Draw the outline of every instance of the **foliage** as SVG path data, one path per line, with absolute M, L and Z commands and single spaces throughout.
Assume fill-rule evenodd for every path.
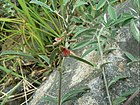
M 88 64 L 93 67 L 97 66 L 92 62 L 87 61 L 84 57 L 93 51 L 97 51 L 97 55 L 101 56 L 101 58 L 106 54 L 116 49 L 108 47 L 105 46 L 110 46 L 112 41 L 115 40 L 116 33 L 119 28 L 125 25 L 130 23 L 132 33 L 134 38 L 139 42 L 139 31 L 137 27 L 138 16 L 137 15 L 139 6 L 138 4 L 139 0 L 134 0 L 134 5 L 137 9 L 131 8 L 131 13 L 127 13 L 117 14 L 116 8 L 114 6 L 119 2 L 116 0 L 95 0 L 91 1 L 87 0 L 60 0 L 56 1 L 52 0 L 31 0 L 30 2 L 27 0 L 18 0 L 19 5 L 9 2 L 0 2 L 0 3 L 4 3 L 3 7 L 5 7 L 4 5 L 8 5 L 8 11 L 7 7 L 2 11 L 7 14 L 2 13 L 2 17 L 6 17 L 15 16 L 10 18 L 0 18 L 0 22 L 2 22 L 0 27 L 1 31 L 0 36 L 0 41 L 6 43 L 6 41 L 10 42 L 10 50 L 8 46 L 8 48 L 2 49 L 2 54 L 1 52 L 0 57 L 1 64 L 0 69 L 2 70 L 2 74 L 0 76 L 2 79 L 0 83 L 5 82 L 4 80 L 5 76 L 10 78 L 12 73 L 12 77 L 20 77 L 18 81 L 22 79 L 26 79 L 33 83 L 39 84 L 43 81 L 40 79 L 36 81 L 36 77 L 40 78 L 44 78 L 41 76 L 46 73 L 46 72 L 42 73 L 41 71 L 41 75 L 36 75 L 40 72 L 35 73 L 34 65 L 39 68 L 47 70 L 47 73 L 58 67 L 63 63 L 63 59 L 68 56 Z M 72 99 L 80 93 L 86 93 L 85 89 L 82 88 L 81 90 L 74 90 L 67 93 L 62 97 L 63 102 L 64 101 Z M 89 49 L 80 57 L 73 52 L 75 50 L 83 48 L 83 47 L 87 47 Z M 110 83 L 108 87 L 109 87 L 120 79 L 127 78 L 122 76 L 113 79 Z M 130 53 L 125 52 L 125 54 L 131 61 L 135 61 L 134 57 Z M 52 97 L 46 95 L 46 99 L 56 102 Z M 127 98 L 119 99 L 119 103 L 123 102 Z M 33 76 L 28 75 L 29 71 Z M 27 70 L 28 67 L 33 70 Z M 7 97 L 3 99 L 7 101 Z M 11 13 L 8 16 L 9 11 Z M 23 68 L 26 71 L 22 71 Z M 61 92 L 61 87 L 59 87 L 59 88 Z M 59 101 L 62 99 L 58 99 Z M 60 103 L 57 104 L 60 105 Z

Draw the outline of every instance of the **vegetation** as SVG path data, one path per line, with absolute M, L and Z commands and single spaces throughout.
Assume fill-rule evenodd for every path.
M 103 62 L 103 57 L 108 53 L 116 49 L 110 46 L 113 41 L 114 41 L 118 31 L 122 26 L 126 25 L 130 25 L 132 34 L 136 41 L 140 43 L 140 36 L 138 28 L 139 12 L 139 0 L 131 0 L 135 8 L 131 8 L 128 13 L 117 14 L 115 6 L 123 2 L 118 0 L 59 0 L 56 1 L 52 0 L 19 0 L 13 3 L 9 0 L 6 1 L 0 0 L 0 4 L 3 4 L 2 9 L 0 9 L 0 42 L 2 49 L 0 55 L 0 79 L 1 89 L 0 93 L 1 99 L 0 98 L 1 105 L 5 104 L 9 101 L 15 100 L 18 98 L 25 97 L 25 103 L 28 103 L 29 97 L 36 89 L 36 87 L 40 86 L 41 84 L 51 72 L 57 68 L 60 73 L 60 78 L 59 93 L 58 97 L 53 98 L 48 96 L 47 95 L 45 99 L 56 103 L 60 105 L 76 96 L 77 94 L 86 92 L 91 89 L 87 87 L 76 89 L 67 93 L 61 98 L 61 78 L 63 70 L 63 60 L 67 57 L 71 57 L 78 60 L 88 64 L 95 68 L 99 67 L 104 73 L 103 66 L 107 62 Z M 95 62 L 89 62 L 83 58 L 92 51 L 96 51 L 100 57 L 102 61 L 102 65 L 96 65 Z M 136 91 L 136 89 L 132 91 L 131 90 L 130 94 L 124 96 L 120 96 L 118 101 L 113 101 L 114 105 L 118 104 L 125 101 L 129 95 Z M 128 64 L 134 63 L 140 61 L 131 54 L 124 51 L 125 55 L 132 61 Z M 88 50 L 84 54 L 80 56 L 75 54 L 74 51 L 82 48 L 87 46 Z M 120 76 L 113 79 L 106 88 L 106 90 L 119 80 L 127 77 Z M 109 97 L 110 105 L 112 104 Z M 5 89 L 8 92 L 4 92 Z M 103 79 L 106 81 L 106 78 Z

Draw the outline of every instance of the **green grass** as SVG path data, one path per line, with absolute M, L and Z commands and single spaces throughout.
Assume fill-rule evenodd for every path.
M 118 3 L 113 0 L 109 2 L 102 0 L 99 2 L 92 1 L 92 2 L 84 0 L 82 2 L 81 0 L 69 2 L 69 0 L 59 0 L 55 3 L 54 0 L 49 0 L 31 1 L 31 2 L 24 0 L 18 0 L 20 7 L 12 3 L 8 0 L 11 5 L 14 9 L 16 13 L 14 17 L 0 18 L 0 42 L 6 44 L 0 55 L 0 77 L 1 79 L 0 84 L 5 84 L 5 87 L 12 84 L 5 82 L 10 81 L 11 77 L 12 79 L 18 78 L 15 87 L 12 88 L 6 96 L 0 94 L 0 96 L 4 96 L 3 101 L 1 101 L 1 104 L 5 104 L 10 98 L 11 95 L 13 95 L 16 88 L 20 86 L 20 80 L 23 83 L 28 81 L 28 84 L 34 88 L 32 84 L 37 84 L 38 87 L 42 82 L 43 76 L 50 74 L 53 69 L 60 66 L 63 58 L 61 53 L 60 46 L 62 46 L 72 51 L 70 57 L 88 64 L 94 67 L 98 67 L 92 62 L 90 62 L 84 59 L 84 56 L 88 55 L 90 52 L 95 51 L 97 52 L 97 56 L 103 58 L 104 52 L 108 51 L 108 53 L 114 49 L 103 47 L 110 45 L 115 38 L 117 30 L 124 25 L 129 24 L 131 20 L 132 33 L 135 39 L 139 42 L 139 33 L 136 22 L 137 24 L 138 18 L 137 13 L 139 5 L 137 5 L 138 1 L 136 0 L 132 3 L 138 8 L 131 8 L 131 13 L 126 13 L 118 15 L 114 6 Z M 80 57 L 74 54 L 73 51 L 80 49 L 85 47 L 90 48 Z M 57 38 L 63 38 L 61 42 L 54 40 Z M 105 13 L 108 13 L 109 17 L 107 19 Z M 24 89 L 25 85 L 26 84 L 22 84 Z M 25 89 L 25 97 L 26 99 L 26 94 Z M 71 41 L 76 40 L 73 42 Z

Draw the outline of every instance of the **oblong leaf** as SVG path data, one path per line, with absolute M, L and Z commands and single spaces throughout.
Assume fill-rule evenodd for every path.
M 132 54 L 128 52 L 124 52 L 127 58 L 128 58 L 132 61 L 136 61 L 137 60 Z
M 119 105 L 128 98 L 125 97 L 120 97 L 116 98 L 113 102 L 113 105 Z
M 130 28 L 130 32 L 131 31 L 134 38 L 140 43 L 140 32 L 135 23 L 134 24 L 134 20 L 131 20 Z
M 110 82 L 109 81 L 108 88 L 113 84 L 117 82 L 119 80 L 124 79 L 129 77 L 127 76 L 120 75 L 122 76 L 118 76 L 114 77 Z
M 96 7 L 96 11 L 97 10 L 101 9 L 105 4 L 106 2 L 106 0 L 100 0 Z
M 116 20 L 110 23 L 110 25 L 117 25 L 124 22 L 125 21 L 129 20 L 133 18 L 134 18 L 131 14 L 127 13 L 123 13 L 125 14 L 121 14 L 121 16 L 118 16 L 120 17 Z
M 71 55 L 69 56 L 75 59 L 83 62 L 91 66 L 95 67 L 95 65 L 88 61 L 84 59 L 74 55 Z
M 75 3 L 73 8 L 75 9 L 76 8 L 83 5 L 87 4 L 87 2 L 81 0 L 77 0 Z
M 125 92 L 120 96 L 122 97 L 126 97 L 132 94 L 138 90 L 140 88 L 134 88 L 132 89 L 131 89 Z
M 96 49 L 98 48 L 96 47 L 91 47 L 93 48 L 89 48 L 86 52 L 83 53 L 81 57 L 83 58 L 84 57 L 90 53 L 91 52 L 95 50 Z
M 117 14 L 114 8 L 110 5 L 108 7 L 108 13 L 111 19 L 116 20 L 117 18 Z
M 84 29 L 80 29 L 80 31 L 76 32 L 74 36 L 75 37 L 77 37 L 84 33 L 88 33 L 92 31 L 96 31 L 96 29 L 94 28 L 82 28 Z
M 90 90 L 90 88 L 86 87 L 80 87 L 73 90 L 70 90 L 70 91 L 63 95 L 62 99 L 61 104 L 65 103 L 67 101 L 71 100 L 75 98 L 78 98 L 76 97 L 80 94 L 83 94 Z
M 76 50 L 83 47 L 87 46 L 90 42 L 89 40 L 85 40 L 87 41 L 83 41 L 75 45 L 72 49 L 72 50 Z

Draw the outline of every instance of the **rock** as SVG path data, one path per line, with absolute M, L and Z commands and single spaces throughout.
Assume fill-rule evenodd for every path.
M 65 71 L 63 72 L 62 83 L 62 94 L 66 93 L 67 92 L 71 89 L 73 89 L 77 87 L 87 86 L 91 89 L 89 93 L 84 94 L 83 96 L 75 100 L 70 101 L 63 105 L 104 105 L 109 104 L 107 98 L 106 92 L 104 86 L 104 82 L 102 78 L 102 74 L 100 70 L 96 70 L 90 66 L 81 62 L 75 60 L 71 58 L 66 58 L 65 61 Z M 140 85 L 138 81 L 139 65 L 137 64 L 131 67 L 126 65 L 127 61 L 122 55 L 124 54 L 118 50 L 117 50 L 110 54 L 106 57 L 106 61 L 110 61 L 114 63 L 112 64 L 107 64 L 105 67 L 105 72 L 108 82 L 110 81 L 116 76 L 122 75 L 130 77 L 131 75 L 131 78 L 129 78 L 123 81 L 118 82 L 112 86 L 112 87 L 110 90 L 111 99 L 113 100 L 119 95 L 120 95 L 127 90 L 128 90 L 134 87 L 138 87 Z M 58 88 L 59 82 L 58 84 L 59 76 L 57 70 L 55 70 L 50 76 L 48 80 L 38 89 L 34 95 L 32 101 L 31 99 L 30 105 L 56 105 L 52 103 L 49 103 L 45 100 L 40 99 L 42 98 L 46 95 L 50 95 L 54 97 L 57 97 L 58 95 Z M 122 62 L 124 66 L 122 67 L 124 67 L 122 72 L 119 72 L 119 69 L 123 69 L 119 67 L 120 62 Z M 90 58 L 91 61 L 92 56 L 92 53 L 89 58 L 89 54 L 85 59 Z M 133 104 L 136 105 L 138 104 Z

